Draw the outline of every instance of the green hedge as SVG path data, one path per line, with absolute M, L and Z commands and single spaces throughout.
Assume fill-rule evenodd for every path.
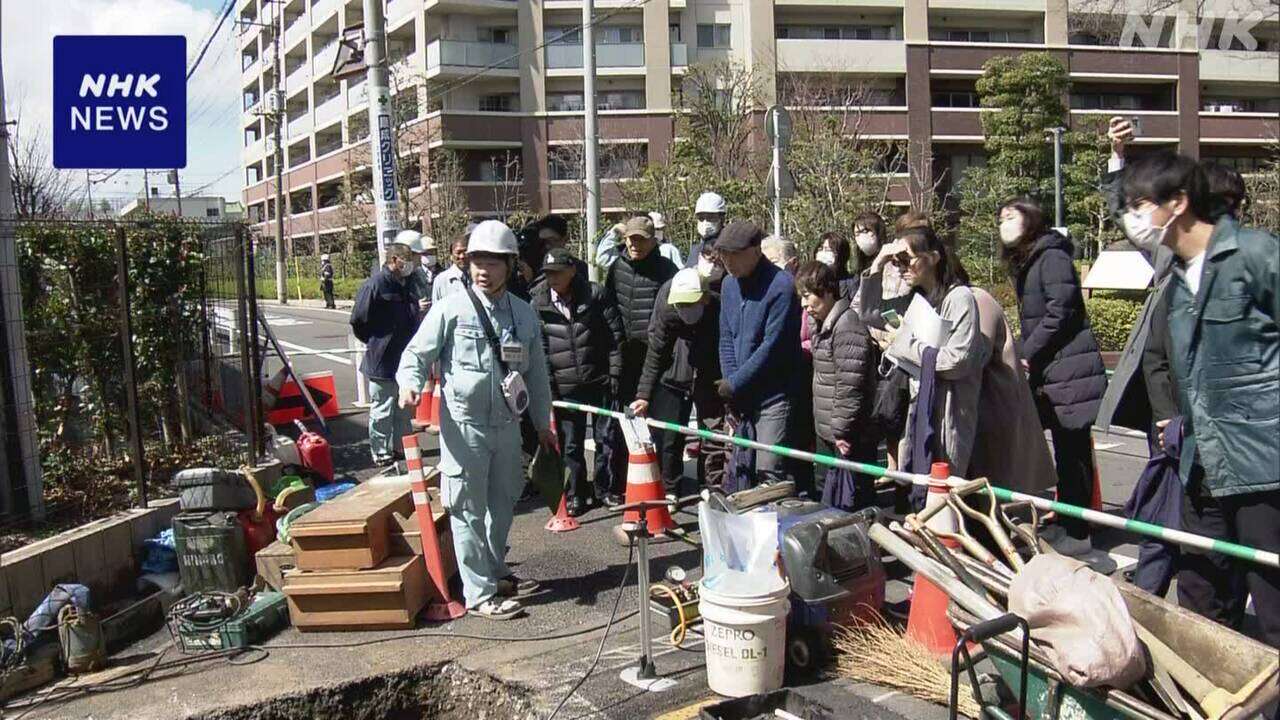
M 304 277 L 300 279 L 290 276 L 287 283 L 287 292 L 290 300 L 296 300 L 300 288 L 303 299 L 323 299 L 319 279 L 312 277 Z M 337 299 L 352 300 L 364 279 L 360 278 L 334 278 L 334 292 Z M 257 278 L 256 287 L 258 297 L 264 299 L 276 299 L 276 293 L 275 282 L 273 278 Z
M 1086 306 L 1095 337 L 1103 351 L 1122 351 L 1133 326 L 1137 321 L 1141 310 L 1142 302 L 1138 300 L 1095 296 L 1086 300 Z

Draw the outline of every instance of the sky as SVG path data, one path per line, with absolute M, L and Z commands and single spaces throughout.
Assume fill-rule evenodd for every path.
M 52 102 L 52 38 L 60 34 L 181 34 L 187 37 L 188 66 L 215 24 L 222 0 L 0 0 L 0 50 L 2 54 L 7 119 L 20 121 L 17 132 L 41 132 L 48 139 Z M 238 201 L 244 175 L 240 167 L 240 65 L 233 11 L 207 52 L 187 90 L 188 164 L 180 176 L 184 196 L 212 182 L 202 195 L 217 194 Z M 95 203 L 102 197 L 121 199 L 142 193 L 143 172 L 129 170 L 92 187 Z M 165 197 L 173 194 L 163 171 L 150 173 L 150 181 Z M 83 170 L 75 172 L 80 190 L 85 186 Z M 105 174 L 93 170 L 94 177 Z

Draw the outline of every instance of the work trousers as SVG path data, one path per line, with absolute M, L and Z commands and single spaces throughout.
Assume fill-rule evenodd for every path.
M 370 407 L 368 413 L 369 442 L 371 455 L 375 463 L 390 461 L 394 456 L 396 449 L 401 447 L 402 438 L 411 432 L 410 420 L 414 410 L 400 408 L 398 401 L 398 386 L 395 380 L 382 380 L 369 378 Z
M 730 446 L 727 442 L 701 439 L 698 460 L 698 480 L 704 486 L 723 489 L 727 466 L 731 450 Z M 698 417 L 698 424 L 703 429 L 720 434 L 727 435 L 731 434 L 725 417 L 723 405 L 718 405 L 714 410 L 716 415 L 704 415 L 700 406 Z M 708 408 L 708 414 L 712 409 Z
M 597 495 L 601 497 L 609 493 L 622 495 L 625 490 L 628 456 L 628 449 L 619 424 L 610 418 L 600 417 L 594 428 L 593 437 L 596 443 L 595 482 Z M 617 397 L 611 399 L 617 410 L 624 411 L 636 398 L 639 379 L 647 352 L 647 344 L 635 341 L 625 341 L 622 345 L 622 367 Z
M 680 481 L 684 473 L 684 450 L 686 438 L 683 434 L 650 428 L 656 447 L 661 475 L 666 493 L 680 495 L 686 492 L 692 492 L 692 487 L 680 487 Z M 650 402 L 648 414 L 653 419 L 687 426 L 693 404 L 689 396 L 659 382 L 654 388 Z
M 592 489 L 588 483 L 588 472 L 585 458 L 584 445 L 587 428 L 597 416 L 577 411 L 556 408 L 554 412 L 560 444 L 567 474 L 567 482 L 566 495 L 568 499 L 588 499 L 592 494 Z M 594 406 L 604 406 L 606 393 L 603 388 L 578 391 L 567 400 Z
M 1079 429 L 1065 429 L 1052 422 L 1049 428 L 1051 434 L 1058 480 L 1057 495 L 1059 501 L 1088 509 L 1092 499 L 1094 480 L 1094 469 L 1090 427 Z M 1058 521 L 1066 532 L 1075 539 L 1089 537 L 1089 528 L 1086 521 L 1060 516 Z
M 1272 647 L 1280 647 L 1280 570 L 1214 553 L 1184 547 L 1180 549 L 1177 594 L 1180 605 L 1234 629 L 1240 629 L 1245 615 L 1246 595 L 1251 593 L 1262 642 Z M 1280 490 L 1210 498 L 1194 480 L 1183 503 L 1182 529 L 1191 533 L 1233 542 L 1270 552 L 1280 551 Z
M 513 520 L 514 509 L 525 482 L 521 468 L 521 438 L 518 424 L 514 423 L 494 427 L 454 422 L 446 416 L 441 422 L 441 491 L 444 505 L 449 511 L 455 553 L 463 586 L 465 603 L 468 608 L 473 608 L 496 595 L 497 581 L 512 574 L 505 561 L 508 536 Z
M 333 282 L 331 280 L 322 282 L 322 289 L 326 308 L 332 309 L 336 308 Z

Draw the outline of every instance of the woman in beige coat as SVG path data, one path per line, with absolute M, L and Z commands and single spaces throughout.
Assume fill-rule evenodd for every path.
M 968 474 L 971 478 L 986 477 L 995 485 L 1020 492 L 1039 493 L 1057 483 L 1056 473 L 1027 379 L 1004 310 L 996 299 L 983 289 L 971 287 L 978 308 L 980 331 L 993 350 L 984 369 L 978 405 L 977 427 Z

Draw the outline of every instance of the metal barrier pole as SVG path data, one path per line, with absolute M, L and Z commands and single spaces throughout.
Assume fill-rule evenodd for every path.
M 1027 502 L 1043 512 L 1055 512 L 1091 523 L 1146 536 L 1198 549 L 1212 551 L 1271 567 L 1280 567 L 1280 554 L 1169 528 L 1009 490 L 992 485 L 991 489 L 998 499 L 1005 502 Z M 651 427 L 767 452 L 822 465 L 847 469 L 875 477 L 884 477 L 906 484 L 927 484 L 938 481 L 924 475 L 890 470 L 886 468 L 749 440 L 700 429 L 691 429 L 678 424 L 645 418 L 645 422 Z M 624 413 L 567 401 L 553 401 L 555 407 L 621 419 L 628 417 Z M 953 476 L 944 481 L 951 488 L 969 483 L 966 479 Z
M 371 406 L 368 394 L 368 382 L 363 370 L 363 363 L 365 346 L 352 335 L 348 333 L 348 341 L 353 357 L 353 365 L 355 369 L 356 401 L 352 404 L 357 407 L 366 408 Z
M 148 502 L 141 420 L 136 373 L 136 362 L 133 348 L 128 273 L 127 243 L 124 227 L 119 227 L 116 231 L 117 278 L 120 300 L 120 326 L 124 368 L 126 397 L 133 470 L 139 506 L 144 509 L 148 507 Z
M 248 440 L 246 450 L 246 464 L 253 466 L 257 458 L 257 435 L 259 431 L 253 411 L 253 398 L 260 395 L 250 358 L 251 349 L 249 339 L 247 300 L 245 245 L 244 229 L 238 226 L 235 233 L 233 268 L 237 293 L 237 311 L 235 315 L 235 327 L 229 330 L 229 337 L 239 336 L 240 342 L 239 352 L 243 391 L 242 406 L 242 424 Z M 252 352 L 257 353 L 255 347 Z

